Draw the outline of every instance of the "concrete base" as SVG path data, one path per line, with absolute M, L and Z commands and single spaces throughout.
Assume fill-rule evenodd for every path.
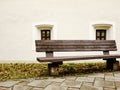
M 119 68 L 119 61 L 115 61 L 117 62 L 113 63 L 113 70 L 118 70 Z
M 119 68 L 119 61 L 116 61 L 116 59 L 112 60 L 114 59 L 111 59 L 107 60 L 106 64 L 106 68 L 110 70 L 118 70 Z
M 61 63 L 63 62 L 54 62 L 49 64 L 48 65 L 49 75 L 55 76 L 59 75 L 59 65 L 63 64 Z

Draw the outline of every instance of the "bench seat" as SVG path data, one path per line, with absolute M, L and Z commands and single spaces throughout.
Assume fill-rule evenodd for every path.
M 108 60 L 116 58 L 120 58 L 120 55 L 119 54 L 115 54 L 113 55 L 91 55 L 77 56 L 68 56 L 54 57 L 39 57 L 36 59 L 40 62 L 55 62 L 66 61 L 70 61 L 81 60 L 94 59 L 103 59 Z

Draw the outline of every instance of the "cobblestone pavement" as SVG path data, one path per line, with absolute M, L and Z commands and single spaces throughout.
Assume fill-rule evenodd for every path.
M 108 73 L 101 73 L 91 74 L 76 76 L 72 76 L 58 77 L 54 78 L 56 77 L 43 77 L 35 79 L 31 78 L 32 79 L 27 79 L 13 80 L 9 80 L 4 82 L 0 82 L 0 90 L 120 90 L 120 72 L 112 72 Z

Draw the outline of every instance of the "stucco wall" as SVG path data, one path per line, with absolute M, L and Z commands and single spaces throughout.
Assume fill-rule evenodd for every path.
M 120 51 L 120 22 L 120 14 L 119 10 L 120 6 L 120 1 L 118 0 L 1 0 L 0 3 L 0 60 L 17 60 L 17 61 L 21 60 L 30 61 L 28 60 L 35 61 L 36 56 L 44 55 L 42 54 L 36 53 L 33 48 L 33 43 L 35 34 L 34 30 L 37 30 L 35 26 L 35 25 L 43 23 L 52 24 L 55 28 L 55 32 L 52 39 L 92 39 L 94 38 L 89 38 L 93 35 L 90 31 L 92 26 L 92 23 L 98 22 L 105 23 L 112 23 L 113 25 L 113 31 L 114 35 L 111 35 L 111 39 L 115 39 L 117 41 L 118 51 L 119 53 Z

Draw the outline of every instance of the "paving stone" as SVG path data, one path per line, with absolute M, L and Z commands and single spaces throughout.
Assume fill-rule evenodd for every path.
M 79 77 L 75 80 L 77 81 L 84 82 L 94 82 L 94 78 L 92 77 Z
M 114 73 L 105 73 L 105 76 L 114 76 Z
M 117 90 L 114 88 L 104 88 L 104 90 Z
M 80 89 L 81 90 L 98 90 L 98 89 L 92 86 L 86 85 L 82 85 Z
M 55 78 L 57 79 L 47 79 L 47 81 L 58 82 L 62 82 L 66 79 Z
M 119 88 L 118 86 L 116 90 L 120 90 L 120 86 Z
M 0 90 L 11 90 L 13 89 L 9 88 L 0 87 Z
M 99 87 L 104 87 L 104 80 L 95 80 L 94 85 L 94 86 Z
M 116 88 L 115 87 L 115 86 L 114 82 L 109 81 L 105 81 L 104 83 L 104 87 Z
M 105 80 L 108 81 L 115 81 L 115 77 L 113 76 L 105 76 Z
M 104 74 L 100 73 L 96 74 L 94 74 L 87 76 L 90 77 L 95 77 L 98 78 L 96 77 L 100 78 L 104 78 Z
M 117 87 L 120 87 L 120 82 L 115 82 L 115 86 Z
M 68 76 L 69 77 L 65 77 L 65 80 L 69 80 L 73 81 L 76 80 L 77 77 L 73 77 L 72 75 L 72 77 Z
M 86 82 L 86 78 L 88 77 L 79 77 L 75 80 L 77 81 L 84 82 Z
M 60 85 L 66 87 L 71 87 L 80 88 L 80 87 L 82 83 L 78 81 L 69 81 L 67 80 L 65 81 Z
M 47 86 L 52 83 L 51 81 L 43 80 L 35 80 L 28 84 L 30 86 L 37 87 L 40 88 L 38 87 L 43 88 Z
M 25 82 L 28 82 L 29 83 L 33 81 L 34 80 L 36 80 L 34 78 L 31 78 L 27 79 L 22 79 L 19 81 L 23 82 L 21 81 Z
M 20 82 L 21 81 L 6 81 L 4 82 L 0 82 L 0 86 L 5 87 L 10 87 Z
M 94 87 L 98 89 L 96 90 L 103 90 L 103 87 Z
M 90 82 L 83 82 L 83 85 L 87 85 L 92 86 L 94 84 Z
M 79 88 L 69 88 L 66 90 L 79 90 Z
M 99 87 L 106 87 L 115 88 L 115 86 L 114 82 L 101 80 L 102 81 L 98 80 L 95 80 L 94 86 Z
M 32 88 L 34 89 L 30 89 L 33 90 L 45 90 L 42 88 Z
M 26 82 L 21 82 L 17 84 L 20 85 L 25 86 L 29 83 L 25 81 Z
M 108 81 L 116 81 L 120 82 L 120 77 L 112 76 L 105 76 L 105 80 Z
M 115 77 L 115 81 L 117 82 L 120 82 L 120 77 Z
M 13 88 L 13 90 L 28 90 L 32 89 L 32 87 L 19 85 L 15 85 Z
M 118 73 L 119 72 L 115 73 L 114 74 L 115 77 L 120 77 L 120 72 Z
M 62 84 L 59 82 L 55 82 L 51 83 L 51 85 L 60 86 Z
M 44 90 L 67 90 L 67 87 L 59 86 L 52 85 L 48 85 Z
M 96 79 L 95 77 L 95 80 L 104 81 L 106 79 L 97 77 Z

